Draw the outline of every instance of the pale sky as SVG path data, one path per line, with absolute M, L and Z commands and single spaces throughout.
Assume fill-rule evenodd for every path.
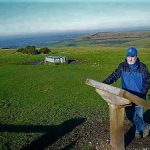
M 0 0 L 0 2 L 142 2 L 140 3 L 145 2 L 149 2 L 149 0 Z
M 100 29 L 100 31 L 110 29 L 125 28 L 129 28 L 149 26 L 150 28 L 150 1 L 148 0 L 105 0 L 37 0 L 33 3 L 8 3 L 11 2 L 16 2 L 17 0 L 0 0 L 0 36 L 5 35 L 23 34 L 30 33 L 56 32 L 66 31 L 91 30 Z M 20 2 L 31 2 L 34 0 L 18 0 Z M 2 1 L 9 2 L 7 3 L 2 3 Z M 53 3 L 43 3 L 46 2 L 55 2 Z M 79 3 L 70 3 L 73 2 L 78 2 Z M 37 1 L 40 2 L 42 3 L 37 3 Z

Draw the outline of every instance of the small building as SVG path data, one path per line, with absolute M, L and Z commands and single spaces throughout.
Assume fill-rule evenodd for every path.
M 68 61 L 67 58 L 68 57 L 62 56 L 48 56 L 45 58 L 45 62 L 58 63 L 64 63 Z

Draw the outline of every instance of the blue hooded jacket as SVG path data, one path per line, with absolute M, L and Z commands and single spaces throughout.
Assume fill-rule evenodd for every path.
M 146 95 L 148 91 L 150 88 L 150 74 L 148 70 L 148 69 L 144 63 L 140 62 L 139 58 L 137 58 L 137 60 L 135 64 L 131 65 L 128 64 L 126 59 L 124 62 L 120 63 L 117 69 L 107 78 L 102 82 L 108 84 L 113 84 L 111 83 L 115 82 L 121 77 L 122 84 L 122 88 L 144 99 L 146 99 Z

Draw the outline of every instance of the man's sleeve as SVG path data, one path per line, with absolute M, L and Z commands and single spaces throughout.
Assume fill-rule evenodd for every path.
M 109 76 L 103 81 L 103 83 L 110 84 L 111 84 L 117 81 L 120 77 L 121 76 L 121 72 L 122 64 L 119 64 L 118 68 Z
M 150 73 L 147 67 L 146 67 L 144 72 L 143 83 L 142 93 L 145 94 L 147 94 L 149 89 L 150 89 Z

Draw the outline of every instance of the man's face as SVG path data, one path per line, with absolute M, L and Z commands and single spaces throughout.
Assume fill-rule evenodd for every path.
M 132 65 L 133 63 L 134 65 L 137 60 L 137 56 L 132 56 L 134 57 L 128 56 L 127 59 L 127 63 L 131 65 Z

